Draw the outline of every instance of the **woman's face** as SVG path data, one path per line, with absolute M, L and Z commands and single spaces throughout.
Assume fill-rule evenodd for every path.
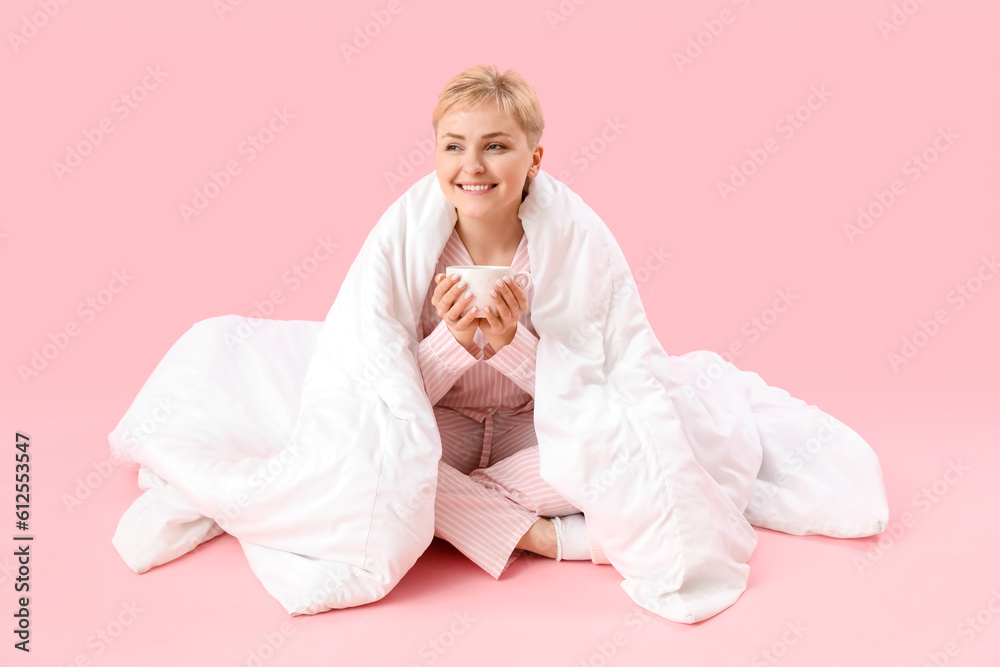
M 439 184 L 448 199 L 464 217 L 480 219 L 515 216 L 520 206 L 526 177 L 537 175 L 543 148 L 529 149 L 526 135 L 514 119 L 503 115 L 491 108 L 472 111 L 455 111 L 444 116 L 438 121 L 436 159 Z M 479 186 L 472 190 L 462 186 Z

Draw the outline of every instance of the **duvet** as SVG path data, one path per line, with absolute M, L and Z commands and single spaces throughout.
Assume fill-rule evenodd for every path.
M 225 315 L 195 323 L 166 353 L 108 438 L 114 458 L 137 473 L 142 494 L 125 511 L 111 541 L 126 564 L 139 573 L 178 557 L 224 531 L 236 537 L 261 585 L 291 614 L 309 614 L 375 602 L 389 593 L 431 543 L 440 437 L 418 366 L 419 314 L 439 255 L 458 218 L 432 171 L 414 184 L 390 206 L 363 242 L 324 321 L 282 321 Z M 704 620 L 732 605 L 746 588 L 756 526 L 797 534 L 820 534 L 846 538 L 877 534 L 886 527 L 888 511 L 880 464 L 872 448 L 846 424 L 706 350 L 668 356 L 653 333 L 625 256 L 603 220 L 564 184 L 542 170 L 533 180 L 519 213 L 526 236 L 533 280 L 532 322 L 538 334 L 534 418 L 544 479 L 585 514 L 589 530 L 621 577 L 623 589 L 640 607 L 682 624 Z

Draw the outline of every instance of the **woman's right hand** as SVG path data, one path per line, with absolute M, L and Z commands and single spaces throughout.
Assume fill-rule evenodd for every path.
M 464 282 L 460 280 L 457 274 L 450 276 L 443 274 L 437 274 L 435 278 L 437 285 L 432 296 L 432 303 L 436 308 L 440 317 L 444 320 L 447 327 L 463 347 L 469 348 L 479 327 L 475 308 L 470 308 L 464 317 L 459 317 L 472 300 L 472 296 Z

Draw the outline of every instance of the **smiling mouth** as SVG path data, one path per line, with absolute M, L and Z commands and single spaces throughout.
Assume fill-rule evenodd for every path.
M 464 191 L 473 192 L 480 192 L 488 190 L 495 188 L 498 184 L 486 185 L 474 185 L 472 186 L 459 184 L 459 188 Z

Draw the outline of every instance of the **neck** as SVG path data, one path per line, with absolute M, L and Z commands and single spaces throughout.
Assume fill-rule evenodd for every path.
M 456 229 L 459 236 L 466 248 L 473 257 L 486 257 L 515 248 L 519 245 L 523 232 L 521 221 L 516 215 L 512 219 L 496 220 L 487 220 L 464 217 L 459 214 Z

